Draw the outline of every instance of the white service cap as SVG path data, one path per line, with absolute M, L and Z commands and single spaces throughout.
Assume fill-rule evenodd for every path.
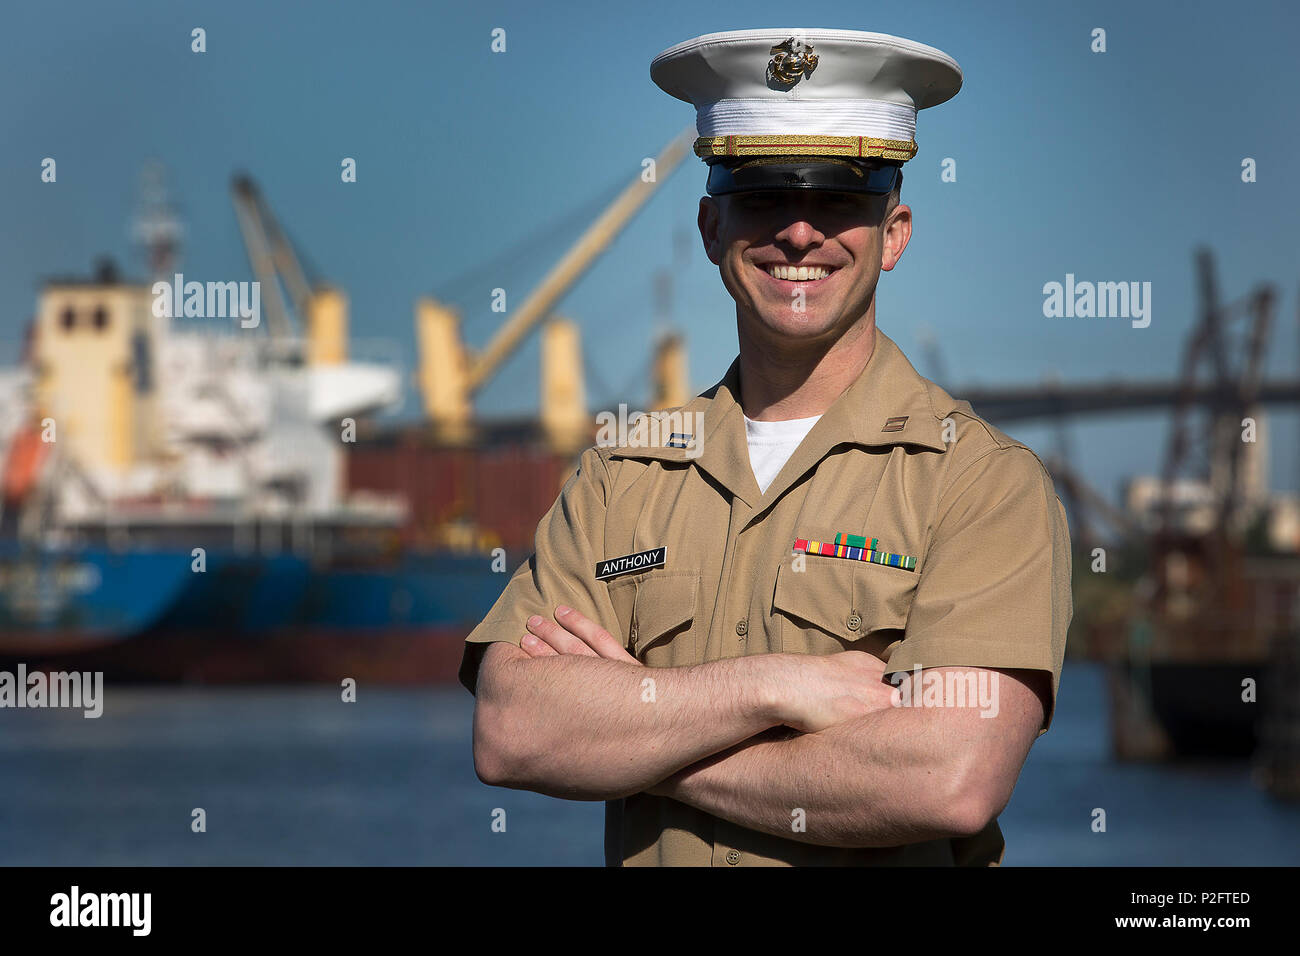
M 719 157 L 758 156 L 831 156 L 904 162 L 915 155 L 916 111 L 944 103 L 959 91 L 963 75 L 955 60 L 938 49 L 886 34 L 845 30 L 789 28 L 735 31 L 703 35 L 668 48 L 651 61 L 651 78 L 664 91 L 696 106 L 696 154 L 710 162 Z

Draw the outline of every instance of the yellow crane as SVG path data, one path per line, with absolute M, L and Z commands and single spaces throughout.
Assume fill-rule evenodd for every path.
M 690 151 L 696 132 L 692 125 L 672 140 L 654 160 L 655 175 L 648 180 L 638 175 L 555 265 L 482 350 L 474 353 L 463 343 L 457 311 L 426 296 L 418 300 L 416 310 L 417 336 L 420 353 L 419 387 L 436 436 L 446 442 L 463 442 L 473 436 L 472 399 L 538 323 L 547 318 L 555 304 L 586 272 Z M 571 447 L 582 441 L 590 423 L 585 407 L 578 329 L 571 321 L 552 318 L 543 332 L 541 418 L 544 429 L 556 447 Z M 680 386 L 667 391 L 685 391 Z
M 259 283 L 267 306 L 268 332 L 283 347 L 292 349 L 296 330 L 288 304 L 305 325 L 306 348 L 303 357 L 309 365 L 337 365 L 346 361 L 348 330 L 347 298 L 340 289 L 324 284 L 309 282 L 295 251 L 254 181 L 248 175 L 235 175 L 231 186 L 232 198 L 250 264 Z M 290 296 L 290 303 L 286 303 L 281 284 Z
M 348 360 L 348 300 L 343 290 L 323 282 L 309 280 L 298 255 L 253 179 L 240 173 L 232 180 L 232 198 L 249 261 L 260 287 L 266 315 L 269 353 L 278 361 L 291 366 L 306 366 L 310 391 L 309 410 L 314 421 L 337 421 L 341 418 L 373 412 L 391 406 L 401 398 L 401 375 L 387 364 Z

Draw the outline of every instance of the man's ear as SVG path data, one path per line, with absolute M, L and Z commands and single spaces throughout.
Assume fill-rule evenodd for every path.
M 886 271 L 892 270 L 898 262 L 910 239 L 912 228 L 912 214 L 909 206 L 899 203 L 886 218 L 882 228 L 882 251 L 881 270 Z
M 706 254 L 710 261 L 715 265 L 720 265 L 721 259 L 721 252 L 719 245 L 718 232 L 722 213 L 719 204 L 712 196 L 702 196 L 700 202 L 697 221 Z

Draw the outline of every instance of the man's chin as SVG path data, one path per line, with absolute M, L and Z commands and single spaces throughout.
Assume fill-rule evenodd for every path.
M 770 311 L 758 315 L 758 322 L 767 334 L 788 341 L 804 341 L 813 342 L 832 334 L 837 324 L 837 316 L 829 316 L 809 310 L 805 313 L 794 313 L 787 308 L 778 315 Z

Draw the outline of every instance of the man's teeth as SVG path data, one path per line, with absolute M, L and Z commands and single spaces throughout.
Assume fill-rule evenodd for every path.
M 790 266 L 778 264 L 768 264 L 763 267 L 774 278 L 798 281 L 818 280 L 829 276 L 831 270 L 818 266 Z

